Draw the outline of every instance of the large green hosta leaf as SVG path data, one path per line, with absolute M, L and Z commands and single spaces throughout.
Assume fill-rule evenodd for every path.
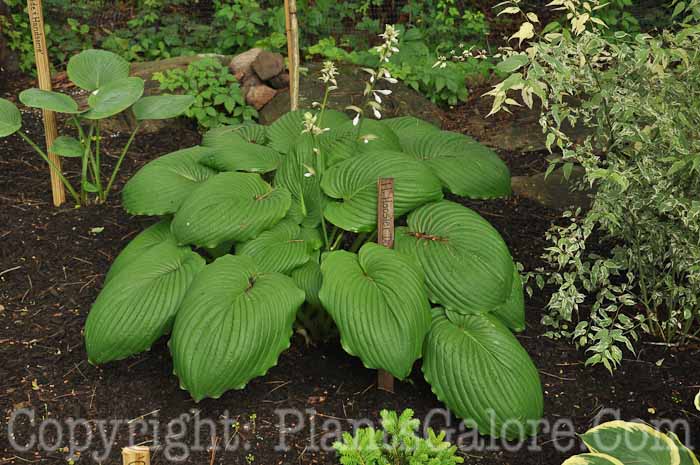
M 77 103 L 68 95 L 36 88 L 23 90 L 19 95 L 19 100 L 26 106 L 57 112 L 71 114 L 79 112 Z
M 11 102 L 0 97 L 0 137 L 6 137 L 15 133 L 22 127 L 22 121 L 21 114 L 18 108 Z
M 144 91 L 144 81 L 140 78 L 136 77 L 132 77 L 109 82 L 92 92 L 88 98 L 88 103 L 91 109 L 82 115 L 84 118 L 96 120 L 110 117 L 124 111 L 138 101 L 141 97 Z
M 121 251 L 112 264 L 105 278 L 105 284 L 127 267 L 131 263 L 135 261 L 145 253 L 154 247 L 167 242 L 173 245 L 177 245 L 173 235 L 170 230 L 170 220 L 162 220 L 147 228 L 130 241 L 125 248 Z
M 323 282 L 320 266 L 317 260 L 308 260 L 305 264 L 291 272 L 291 276 L 297 286 L 305 292 L 306 296 L 306 302 L 313 306 L 319 307 L 322 305 L 319 297 L 319 293 Z
M 254 259 L 260 271 L 271 272 L 278 272 L 286 274 L 309 261 L 322 244 L 320 233 L 317 229 L 302 228 L 296 223 L 289 220 L 283 220 L 268 230 L 263 232 L 250 241 L 240 244 L 236 248 L 237 255 L 248 255 Z
M 598 426 L 581 435 L 582 440 L 591 452 L 610 455 L 625 464 L 646 465 L 681 465 L 680 451 L 671 438 L 645 424 L 620 421 L 612 421 Z
M 172 230 L 179 243 L 213 248 L 226 241 L 244 242 L 253 238 L 263 231 L 272 227 L 284 217 L 291 205 L 291 197 L 289 192 L 283 189 L 274 189 L 257 174 L 233 172 L 227 172 L 215 175 L 200 186 L 184 201 L 174 217 L 172 224 Z
M 199 163 L 202 157 L 211 153 L 211 149 L 196 146 L 168 154 L 148 163 L 137 172 L 126 184 L 122 193 L 123 206 L 130 213 L 134 215 L 162 215 L 175 213 L 179 208 L 182 202 L 202 183 L 218 173 L 216 171 L 204 166 Z
M 364 118 L 359 122 L 359 127 L 353 126 L 352 122 L 345 123 L 338 129 L 338 133 L 349 132 L 353 134 L 358 144 L 358 149 L 360 152 L 379 151 L 401 151 L 401 145 L 398 136 L 382 121 Z
M 675 433 L 670 430 L 667 434 L 679 450 L 680 461 L 680 465 L 700 465 L 700 462 L 694 453 L 683 444 Z
M 413 257 L 422 267 L 426 276 L 426 283 L 431 300 L 457 312 L 475 314 L 489 312 L 504 304 L 511 295 L 514 265 L 507 247 L 500 235 L 486 220 L 470 209 L 449 201 L 442 201 L 420 207 L 408 216 L 408 227 L 397 228 L 395 246 L 398 251 Z
M 293 201 L 293 211 L 298 213 L 300 224 L 312 228 L 317 226 L 321 223 L 322 209 L 325 199 L 321 193 L 319 175 L 315 168 L 316 161 L 313 149 L 313 141 L 310 135 L 306 134 L 298 140 L 295 149 L 285 157 L 275 175 L 274 183 L 276 187 L 284 188 L 291 193 Z
M 445 131 L 418 130 L 413 136 L 401 137 L 401 143 L 403 151 L 422 161 L 439 178 L 446 189 L 455 194 L 465 197 L 482 199 L 508 196 L 511 192 L 511 183 L 509 169 L 496 153 L 468 137 L 463 135 Z
M 217 398 L 230 389 L 241 389 L 253 378 L 264 375 L 277 361 L 279 354 L 289 347 L 296 313 L 304 299 L 304 292 L 296 287 L 291 278 L 277 273 L 259 273 L 251 257 L 227 255 L 218 259 L 204 269 L 193 283 L 178 312 L 170 344 L 174 362 L 174 368 L 183 388 L 188 390 L 196 401 L 209 397 Z
M 128 77 L 130 67 L 128 62 L 118 55 L 107 51 L 102 50 L 88 49 L 72 57 L 69 61 L 67 67 L 67 72 L 69 79 L 79 87 L 86 90 L 92 91 L 113 81 L 119 80 Z
M 321 182 L 322 189 L 328 196 L 340 200 L 335 202 L 329 202 L 324 209 L 324 215 L 331 223 L 345 230 L 356 232 L 368 232 L 376 228 L 377 204 L 377 180 L 381 177 L 394 177 L 394 207 L 396 216 L 400 216 L 419 206 L 442 198 L 442 190 L 439 180 L 420 162 L 402 153 L 387 151 L 377 151 L 360 155 L 333 166 L 325 173 Z
M 513 331 L 520 332 L 525 330 L 525 318 L 524 293 L 522 279 L 516 268 L 513 266 L 513 278 L 511 292 L 509 297 L 505 303 L 493 310 L 493 315 Z
M 424 289 L 422 273 L 415 264 L 395 251 L 373 243 L 368 243 L 363 246 L 358 255 L 344 251 L 330 252 L 324 259 L 321 266 L 323 281 L 319 296 L 324 307 L 332 316 L 340 331 L 342 345 L 345 351 L 360 358 L 366 367 L 385 370 L 399 379 L 403 379 L 410 374 L 414 361 L 421 357 L 423 341 L 430 324 L 429 303 Z
M 126 263 L 117 264 L 118 268 L 106 283 L 90 310 L 85 327 L 85 341 L 90 363 L 97 364 L 122 359 L 150 348 L 153 343 L 170 330 L 176 313 L 188 287 L 194 278 L 205 266 L 205 261 L 188 247 L 179 247 L 170 242 L 165 242 L 146 249 L 140 247 L 143 253 L 128 258 Z
M 267 127 L 262 125 L 248 122 L 232 126 L 220 126 L 210 130 L 203 135 L 202 142 L 203 146 L 215 148 L 226 148 L 230 143 L 246 142 L 263 145 L 267 143 Z
M 216 148 L 212 153 L 202 158 L 201 163 L 213 169 L 220 171 L 240 171 L 265 173 L 276 170 L 282 161 L 283 155 L 271 148 L 261 145 L 251 143 L 241 140 L 239 141 L 231 141 L 225 146 Z
M 425 378 L 438 398 L 457 416 L 466 420 L 473 420 L 480 433 L 497 437 L 516 438 L 524 434 L 528 436 L 536 434 L 536 423 L 543 414 L 543 394 L 537 370 L 528 355 L 511 332 L 495 318 L 485 315 L 461 315 L 438 308 L 433 310 L 433 322 L 426 341 L 422 366 Z
M 388 127 L 401 139 L 405 137 L 415 137 L 416 135 L 428 132 L 437 133 L 441 130 L 432 124 L 421 119 L 409 116 L 404 116 L 381 120 Z
M 291 153 L 295 147 L 298 139 L 302 136 L 304 117 L 305 112 L 310 112 L 314 114 L 318 113 L 317 111 L 303 110 L 296 110 L 285 114 L 269 126 L 267 131 L 268 139 L 268 145 L 277 151 L 286 154 Z M 349 117 L 343 113 L 335 110 L 325 110 L 322 120 L 316 122 L 319 127 L 332 129 L 331 133 L 345 122 L 349 121 Z M 330 133 L 326 133 L 318 137 L 321 139 L 325 138 Z

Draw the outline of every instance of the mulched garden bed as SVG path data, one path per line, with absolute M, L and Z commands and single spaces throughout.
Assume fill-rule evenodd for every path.
M 376 422 L 380 409 L 413 408 L 421 418 L 433 408 L 442 408 L 423 379 L 417 365 L 408 382 L 398 383 L 395 395 L 375 389 L 376 374 L 363 368 L 359 360 L 344 353 L 336 341 L 320 347 L 308 346 L 299 335 L 267 376 L 253 380 L 244 390 L 228 392 L 222 398 L 195 403 L 179 387 L 165 341 L 159 342 L 150 352 L 99 368 L 88 365 L 81 332 L 91 305 L 99 291 L 109 265 L 126 243 L 154 220 L 129 217 L 120 206 L 118 193 L 106 205 L 77 209 L 52 207 L 46 165 L 16 136 L 0 141 L 0 408 L 5 422 L 16 408 L 34 409 L 38 421 L 49 417 L 64 424 L 69 418 L 84 418 L 99 426 L 98 420 L 123 419 L 106 464 L 120 463 L 120 448 L 129 441 L 131 424 L 134 443 L 152 444 L 154 430 L 139 432 L 142 421 L 160 420 L 160 440 L 164 444 L 169 420 L 180 418 L 192 427 L 192 416 L 198 409 L 200 418 L 216 421 L 228 417 L 241 423 L 229 440 L 247 445 L 229 453 L 193 452 L 184 464 L 336 464 L 335 454 L 314 450 L 325 441 L 323 425 L 325 421 L 338 422 L 346 430 L 353 419 L 368 418 Z M 545 416 L 550 422 L 570 418 L 578 432 L 583 432 L 603 409 L 620 409 L 621 418 L 651 421 L 663 418 L 687 420 L 694 431 L 695 448 L 700 447 L 700 415 L 691 405 L 700 383 L 700 349 L 696 347 L 680 351 L 646 342 L 635 357 L 628 353 L 622 367 L 612 376 L 602 367 L 584 368 L 585 355 L 568 345 L 544 338 L 539 320 L 547 295 L 537 295 L 527 302 L 528 329 L 518 337 L 539 368 L 545 394 Z M 502 233 L 515 259 L 529 268 L 537 267 L 545 242 L 542 234 L 559 216 L 535 203 L 517 197 L 501 201 L 463 202 L 481 213 Z M 478 450 L 473 433 L 462 441 L 466 463 L 490 465 L 557 465 L 579 450 L 572 431 L 560 430 L 559 445 L 576 445 L 567 453 L 556 452 L 556 435 L 546 430 L 537 441 L 539 451 Z M 121 186 L 140 166 L 160 155 L 198 143 L 196 131 L 167 130 L 138 138 L 122 171 Z M 15 452 L 4 429 L 0 434 L 0 463 L 61 464 L 68 458 L 67 452 Z M 281 435 L 277 409 L 300 409 L 305 415 L 305 426 L 298 431 L 291 414 L 282 430 L 288 451 L 275 451 Z M 540 167 L 537 161 L 508 154 L 505 158 L 515 172 L 529 174 L 526 166 Z M 15 436 L 22 445 L 36 429 L 23 418 L 16 426 Z M 25 127 L 36 140 L 43 140 L 39 118 L 25 114 Z M 79 459 L 79 463 L 93 463 L 87 454 L 105 450 L 101 439 Z M 121 136 L 106 143 L 112 159 L 124 141 Z M 162 447 L 154 452 L 152 464 L 170 464 Z M 222 426 L 215 433 L 218 446 L 227 443 Z M 432 423 L 438 428 L 447 426 L 445 418 L 437 416 Z M 205 446 L 213 442 L 206 428 L 200 440 Z M 86 441 L 84 429 L 78 428 L 77 443 Z M 191 429 L 182 441 L 194 445 Z M 457 108 L 449 118 L 457 118 L 466 108 Z M 47 428 L 46 437 L 55 439 L 55 429 Z M 451 428 L 456 428 L 458 421 L 451 417 Z M 181 454 L 183 450 L 167 450 L 169 454 Z M 172 434 L 182 431 L 176 424 Z

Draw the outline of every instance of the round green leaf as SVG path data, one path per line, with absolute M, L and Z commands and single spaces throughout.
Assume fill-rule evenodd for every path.
M 493 310 L 492 314 L 510 329 L 516 332 L 520 332 L 525 330 L 525 316 L 524 295 L 522 279 L 516 268 L 513 266 L 513 276 L 511 292 L 505 303 Z
M 69 136 L 59 136 L 54 142 L 49 151 L 63 157 L 82 157 L 84 154 L 84 149 L 79 140 Z
M 509 330 L 494 318 L 486 315 L 461 315 L 438 308 L 433 310 L 433 321 L 425 345 L 422 369 L 426 380 L 438 398 L 458 417 L 474 423 L 481 434 L 512 439 L 537 434 L 537 424 L 543 413 L 543 396 L 538 371 L 526 352 Z
M 68 95 L 46 90 L 42 90 L 37 88 L 23 90 L 19 95 L 19 99 L 25 106 L 62 113 L 72 114 L 79 113 L 78 106 L 76 102 Z
M 127 109 L 140 99 L 144 91 L 144 83 L 143 79 L 136 77 L 131 77 L 109 82 L 91 93 L 88 99 L 88 103 L 91 109 L 82 115 L 84 118 L 96 120 L 106 118 L 117 114 Z
M 427 132 L 432 132 L 436 133 L 439 132 L 439 128 L 430 123 L 418 118 L 409 116 L 384 119 L 381 121 L 388 127 L 401 139 L 405 137 L 414 137 L 418 134 L 421 134 Z
M 205 155 L 211 153 L 211 149 L 196 146 L 168 154 L 150 162 L 141 168 L 127 183 L 122 192 L 123 207 L 132 215 L 162 215 L 175 213 L 186 198 L 202 183 L 218 173 L 213 170 L 200 164 L 199 160 Z
M 470 209 L 449 201 L 442 201 L 423 206 L 411 213 L 407 218 L 408 227 L 397 228 L 395 246 L 398 251 L 414 258 L 425 272 L 428 291 L 432 301 L 457 312 L 476 314 L 490 312 L 503 305 L 511 295 L 514 265 L 507 247 L 500 235 L 486 220 Z
M 359 122 L 359 127 L 353 126 L 352 122 L 347 122 L 338 129 L 338 133 L 349 132 L 354 135 L 360 152 L 381 151 L 401 151 L 401 145 L 398 136 L 382 121 L 364 118 Z
M 418 131 L 415 135 L 402 137 L 401 142 L 403 151 L 423 162 L 439 178 L 446 189 L 459 196 L 481 199 L 502 197 L 510 195 L 511 191 L 510 172 L 505 164 L 496 153 L 466 136 L 446 131 Z
M 176 95 L 165 94 L 161 95 L 143 97 L 136 102 L 133 107 L 134 114 L 137 120 L 157 120 L 173 118 L 181 115 L 195 102 L 195 97 L 188 95 Z
M 88 49 L 72 57 L 69 61 L 67 67 L 67 72 L 69 79 L 79 87 L 86 90 L 92 91 L 101 87 L 111 82 L 123 79 L 129 76 L 129 63 L 118 55 L 107 51 L 102 50 Z
M 377 182 L 380 177 L 394 177 L 394 207 L 396 217 L 400 216 L 422 205 L 442 198 L 442 190 L 439 180 L 420 162 L 400 152 L 377 151 L 357 156 L 331 167 L 324 175 L 321 181 L 321 186 L 326 195 L 339 201 L 327 203 L 324 209 L 324 217 L 335 225 L 347 231 L 360 232 L 367 232 L 376 229 Z
M 296 145 L 297 140 L 302 136 L 304 118 L 304 114 L 310 112 L 314 114 L 318 113 L 317 111 L 305 110 L 296 110 L 285 114 L 269 126 L 267 133 L 268 135 L 268 145 L 280 153 L 287 154 L 291 152 Z M 322 120 L 317 122 L 318 127 L 336 129 L 344 123 L 349 121 L 349 117 L 343 113 L 335 110 L 325 110 Z M 322 138 L 326 137 L 327 132 L 318 138 Z
M 269 272 L 278 272 L 286 274 L 309 261 L 316 251 L 321 247 L 322 243 L 320 232 L 315 229 L 302 228 L 297 224 L 289 220 L 283 220 L 268 230 L 261 233 L 250 241 L 240 244 L 236 248 L 237 255 L 248 255 L 254 259 L 260 271 Z
M 94 365 L 122 359 L 149 349 L 155 341 L 170 331 L 176 313 L 187 289 L 197 273 L 201 271 L 205 265 L 204 259 L 186 247 L 179 247 L 170 242 L 164 242 L 135 257 L 108 281 L 98 296 L 89 313 L 85 328 L 85 341 L 89 359 Z
M 192 193 L 183 203 L 173 219 L 172 230 L 179 243 L 190 244 L 212 248 L 225 241 L 243 242 L 252 239 L 263 231 L 272 227 L 284 217 L 291 205 L 291 197 L 289 192 L 283 189 L 274 189 L 257 174 L 232 172 L 226 172 L 213 176 Z
M 304 292 L 297 288 L 289 277 L 275 273 L 259 273 L 251 257 L 227 255 L 206 266 L 193 283 L 183 302 L 176 319 L 170 344 L 175 372 L 180 379 L 181 386 L 189 391 L 196 402 L 206 397 L 218 398 L 228 389 L 241 389 L 253 378 L 264 375 L 276 363 L 280 353 L 289 347 L 296 313 L 304 300 Z
M 324 307 L 330 313 L 339 329 L 343 348 L 348 353 L 359 357 L 367 368 L 382 369 L 403 380 L 410 374 L 414 361 L 421 357 L 423 343 L 430 324 L 430 307 L 424 288 L 422 273 L 415 264 L 395 251 L 373 243 L 368 243 L 363 246 L 358 255 L 345 251 L 332 252 L 326 255 L 321 265 L 323 281 L 319 296 Z
M 680 453 L 678 448 L 671 438 L 645 424 L 620 421 L 611 421 L 598 426 L 581 435 L 582 440 L 591 452 L 610 455 L 625 464 L 646 465 L 680 465 Z
M 22 127 L 22 121 L 21 114 L 18 108 L 11 102 L 0 97 L 0 137 L 6 137 L 15 133 Z
M 581 454 L 570 458 L 565 461 L 562 465 L 626 465 L 621 462 L 615 458 L 605 454 L 589 453 L 587 454 Z

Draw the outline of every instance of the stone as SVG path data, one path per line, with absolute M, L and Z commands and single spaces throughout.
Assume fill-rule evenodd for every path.
M 253 73 L 252 66 L 253 63 L 264 50 L 260 48 L 254 48 L 240 54 L 234 56 L 230 61 L 228 65 L 230 71 L 240 82 Z
M 576 165 L 567 181 L 561 169 L 556 170 L 546 177 L 544 172 L 529 176 L 516 176 L 511 179 L 512 190 L 515 195 L 535 201 L 548 208 L 562 212 L 570 209 L 580 207 L 585 210 L 590 207 L 594 192 L 590 190 L 571 190 L 571 184 L 582 181 L 584 174 L 584 169 Z
M 400 82 L 393 85 L 381 86 L 393 90 L 391 96 L 383 97 L 384 103 L 384 118 L 388 118 L 400 116 L 415 116 L 441 127 L 442 123 L 442 110 L 436 105 L 404 84 Z M 339 64 L 338 89 L 330 93 L 328 103 L 328 108 L 343 111 L 349 105 L 361 106 L 367 100 L 363 94 L 365 83 L 368 75 L 356 65 Z M 309 70 L 306 74 L 300 77 L 300 93 L 299 104 L 300 108 L 311 108 L 313 102 L 322 102 L 324 93 L 324 85 L 318 78 L 322 63 L 308 63 L 304 66 Z M 290 110 L 290 97 L 288 91 L 284 90 L 278 93 L 269 104 L 260 111 L 259 118 L 261 124 L 270 124 Z
M 241 90 L 242 95 L 246 96 L 251 88 L 259 86 L 264 85 L 262 80 L 260 80 L 254 72 L 248 76 L 243 79 L 244 80 L 239 80 L 239 83 Z
M 262 50 L 252 62 L 252 68 L 261 80 L 266 81 L 276 76 L 284 71 L 284 57 L 280 54 Z
M 275 89 L 289 89 L 290 79 L 289 73 L 284 72 L 272 78 L 268 82 L 271 87 Z
M 275 96 L 277 92 L 276 90 L 268 86 L 264 85 L 258 85 L 260 86 L 251 87 L 246 94 L 246 102 L 257 110 L 261 109 L 271 101 Z

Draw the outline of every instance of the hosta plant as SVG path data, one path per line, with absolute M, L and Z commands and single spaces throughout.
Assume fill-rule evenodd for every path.
M 565 461 L 562 465 L 696 465 L 700 463 L 694 453 L 684 445 L 674 433 L 664 434 L 645 424 L 620 421 L 612 421 L 598 426 L 584 433 L 581 438 L 589 452 L 572 457 Z
M 423 357 L 423 373 L 438 397 L 458 416 L 471 419 L 482 433 L 511 438 L 535 433 L 535 425 L 542 413 L 542 392 L 537 370 L 510 330 L 524 330 L 523 287 L 506 245 L 496 230 L 473 210 L 443 199 L 444 192 L 482 200 L 510 194 L 510 172 L 496 154 L 464 135 L 447 132 L 410 116 L 380 121 L 361 118 L 362 108 L 354 107 L 355 119 L 321 105 L 319 111 L 291 111 L 268 127 L 251 123 L 216 128 L 205 134 L 201 145 L 163 156 L 144 166 L 123 188 L 123 205 L 130 214 L 159 216 L 163 219 L 133 239 L 117 258 L 87 319 L 85 337 L 90 362 L 101 365 L 148 349 L 157 339 L 169 334 L 175 373 L 196 401 L 244 387 L 248 381 L 267 372 L 290 344 L 296 313 L 305 304 L 330 314 L 338 329 L 342 347 L 369 368 L 385 370 L 400 380 L 410 376 L 415 361 Z M 394 178 L 395 215 L 406 219 L 396 233 L 395 250 L 373 243 L 377 227 L 377 179 L 383 177 Z M 327 65 L 324 83 L 333 88 L 332 67 Z
M 178 116 L 187 110 L 194 102 L 193 97 L 176 95 L 144 96 L 144 80 L 138 77 L 129 77 L 129 63 L 117 55 L 103 50 L 86 50 L 72 57 L 68 63 L 67 72 L 69 79 L 79 88 L 90 93 L 87 99 L 87 106 L 82 109 L 70 95 L 34 88 L 25 90 L 19 94 L 19 101 L 28 107 L 64 114 L 75 127 L 78 138 L 64 135 L 57 138 L 47 151 L 62 157 L 80 159 L 80 184 L 76 189 L 57 168 L 43 149 L 21 130 L 22 120 L 20 111 L 12 102 L 0 98 L 0 137 L 6 137 L 16 133 L 28 143 L 58 174 L 62 182 L 76 204 L 85 204 L 92 195 L 101 203 L 106 200 L 112 188 L 121 165 L 137 133 L 140 123 L 145 120 L 166 119 Z M 122 150 L 114 168 L 108 176 L 102 173 L 100 122 L 126 111 L 130 111 L 137 122 L 136 126 Z

